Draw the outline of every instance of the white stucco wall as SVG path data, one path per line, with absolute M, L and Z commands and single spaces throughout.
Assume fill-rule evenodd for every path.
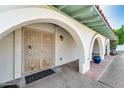
M 124 45 L 118 45 L 116 49 L 118 51 L 124 51 Z
M 72 61 L 77 60 L 80 58 L 79 51 L 79 49 L 77 45 L 76 44 L 76 43 L 73 38 L 67 31 L 62 28 L 58 27 L 56 27 L 56 35 L 55 39 L 56 43 L 56 66 L 68 63 Z M 61 34 L 64 38 L 64 40 L 62 41 L 60 40 L 60 36 Z M 62 58 L 62 60 L 59 59 Z
M 0 40 L 0 83 L 6 82 L 12 80 L 13 80 L 13 74 L 14 68 L 13 70 L 14 62 L 14 37 L 13 32 L 7 35 L 7 36 Z

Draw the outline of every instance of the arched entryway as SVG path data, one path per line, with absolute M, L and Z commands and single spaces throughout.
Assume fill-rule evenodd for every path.
M 98 40 L 99 39 L 95 39 L 92 52 L 92 59 L 93 61 L 93 57 L 98 55 L 99 57 L 100 55 L 100 46 Z
M 22 43 L 21 41 L 22 49 L 22 57 L 25 59 L 22 59 L 23 63 L 23 65 L 22 65 L 24 68 L 23 74 L 28 74 L 32 73 L 36 71 L 39 71 L 50 68 L 53 68 L 57 66 L 65 65 L 71 62 L 72 63 L 76 62 L 77 66 L 79 67 L 78 65 L 79 57 L 78 55 L 80 51 L 73 37 L 68 31 L 61 27 L 57 25 L 49 23 L 32 23 L 34 24 L 27 25 L 22 27 L 22 30 L 18 31 L 18 29 L 15 34 L 16 36 L 18 32 L 22 33 L 22 38 L 21 36 Z
M 83 39 L 82 41 L 78 32 L 79 29 L 71 22 L 69 21 L 72 21 L 63 15 L 55 11 L 49 9 L 43 8 L 25 8 L 27 9 L 23 8 L 25 9 L 20 9 L 14 10 L 7 12 L 4 13 L 0 15 L 0 19 L 3 20 L 4 22 L 0 21 L 2 22 L 0 24 L 4 24 L 3 25 L 0 29 L 1 33 L 0 31 L 0 38 L 3 38 L 4 37 L 16 29 L 17 29 L 23 26 L 35 23 L 41 23 L 45 22 L 46 23 L 50 23 L 55 24 L 65 29 L 74 39 L 77 45 L 80 50 L 79 57 L 79 72 L 81 72 L 82 73 L 85 68 L 83 68 L 83 63 L 86 61 L 84 48 L 83 43 Z M 14 59 L 16 64 L 14 65 L 15 67 L 14 66 L 15 70 L 13 73 L 15 74 L 14 77 L 14 78 L 18 78 L 21 77 L 21 69 L 22 71 L 21 65 L 21 54 L 18 52 L 21 51 L 21 45 L 19 45 L 14 47 L 16 48 L 15 51 L 15 59 Z M 12 17 L 10 18 L 6 17 L 6 15 L 11 15 Z M 19 40 L 20 40 L 17 36 L 16 38 Z M 16 41 L 14 42 L 18 43 L 20 42 Z M 24 15 L 22 16 L 19 15 L 22 14 Z M 20 16 L 20 17 L 18 19 L 18 16 Z M 18 32 L 17 35 L 19 35 Z M 33 15 L 32 13 L 33 11 Z M 20 60 L 18 60 L 19 58 Z M 30 49 L 30 46 L 29 47 Z
M 92 42 L 91 40 L 90 51 L 90 55 L 89 53 L 91 62 L 92 60 L 94 55 L 99 55 L 103 61 L 104 57 L 104 45 L 102 40 L 101 37 L 100 37 L 97 35 L 96 34 L 93 38 Z
M 100 37 L 98 36 L 100 35 L 94 35 L 93 40 L 92 38 L 93 41 L 91 43 L 91 47 L 90 45 L 91 53 L 90 51 L 91 55 L 90 53 L 91 58 L 90 63 L 90 69 L 91 67 L 90 71 L 87 72 L 86 75 L 87 76 L 91 78 L 96 80 L 99 79 L 99 78 L 101 74 L 104 70 L 105 68 L 109 63 L 110 61 L 111 63 L 109 56 L 107 57 L 103 54 L 105 54 L 105 46 L 107 46 L 105 43 L 105 39 L 103 39 Z M 96 55 L 99 55 L 101 58 L 104 58 L 104 60 L 102 59 L 102 60 L 99 64 L 93 61 L 95 60 L 92 58 Z

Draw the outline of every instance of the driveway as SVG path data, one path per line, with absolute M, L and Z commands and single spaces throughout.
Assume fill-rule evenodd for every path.
M 120 88 L 118 87 L 124 88 L 124 52 L 122 52 L 117 55 L 117 56 L 110 65 L 99 79 L 98 81 L 111 87 Z

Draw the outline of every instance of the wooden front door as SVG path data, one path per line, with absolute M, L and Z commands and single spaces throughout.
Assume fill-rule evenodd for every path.
M 54 64 L 54 33 L 52 32 L 38 31 L 33 29 L 27 28 L 23 28 L 24 46 L 24 73 L 31 73 L 37 71 L 46 69 L 51 68 Z
M 54 44 L 54 34 L 49 32 L 42 32 L 42 54 L 43 52 L 42 61 L 42 66 L 41 66 L 43 69 L 52 67 L 54 64 L 53 65 L 54 61 L 53 63 L 54 59 L 53 61 L 54 55 L 54 50 L 55 52 L 54 47 L 55 47 Z

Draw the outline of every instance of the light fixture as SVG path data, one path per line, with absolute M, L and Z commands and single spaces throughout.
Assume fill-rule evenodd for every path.
M 61 34 L 60 37 L 61 41 L 65 40 L 64 39 L 64 38 Z

